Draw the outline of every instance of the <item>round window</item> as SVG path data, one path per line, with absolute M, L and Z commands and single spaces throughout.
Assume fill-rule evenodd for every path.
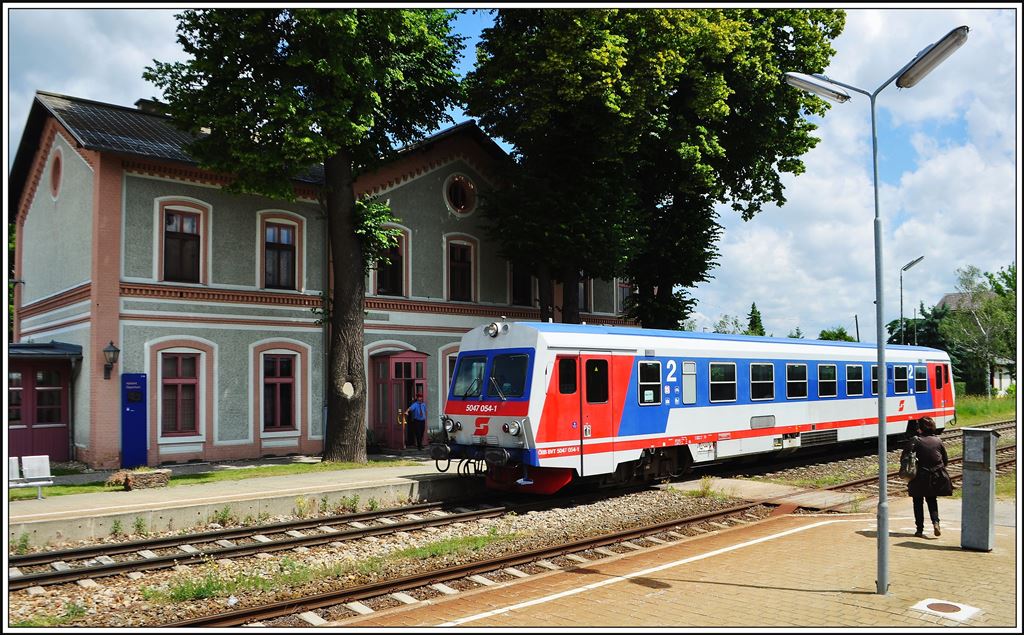
M 52 197 L 57 198 L 59 191 L 61 182 L 62 168 L 62 156 L 59 148 L 53 155 L 50 172 L 50 188 Z
M 465 176 L 460 174 L 454 174 L 447 179 L 444 191 L 446 203 L 451 210 L 459 214 L 467 214 L 473 211 L 476 205 L 476 193 L 475 186 L 472 181 Z

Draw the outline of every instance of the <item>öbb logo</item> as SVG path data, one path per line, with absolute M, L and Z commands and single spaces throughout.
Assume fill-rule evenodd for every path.
M 489 430 L 489 417 L 480 417 L 475 420 L 475 429 L 473 435 L 476 436 L 486 436 Z

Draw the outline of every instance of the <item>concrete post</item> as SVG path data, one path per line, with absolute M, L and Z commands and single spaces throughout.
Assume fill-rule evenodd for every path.
M 961 527 L 961 548 L 966 549 L 984 551 L 991 551 L 994 545 L 995 487 L 995 456 L 996 444 L 999 434 L 992 430 L 976 428 L 963 428 L 963 473 Z

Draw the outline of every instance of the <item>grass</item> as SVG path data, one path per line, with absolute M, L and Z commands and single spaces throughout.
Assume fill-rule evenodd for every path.
M 495 528 L 491 528 L 487 535 L 447 539 L 419 547 L 404 549 L 385 557 L 378 556 L 356 563 L 349 562 L 318 566 L 311 566 L 283 557 L 276 570 L 269 575 L 258 575 L 246 572 L 227 578 L 221 577 L 217 571 L 208 571 L 196 578 L 186 578 L 173 583 L 165 588 L 141 587 L 140 592 L 144 600 L 156 602 L 184 602 L 256 591 L 269 591 L 281 588 L 290 589 L 318 580 L 349 577 L 354 574 L 372 575 L 381 571 L 388 560 L 397 559 L 408 559 L 423 560 L 454 554 L 476 551 L 494 542 L 514 538 L 515 534 L 499 534 Z
M 298 474 L 335 471 L 368 467 L 390 467 L 418 465 L 416 461 L 402 460 L 385 460 L 381 461 L 370 461 L 364 464 L 336 462 L 302 463 L 275 465 L 172 476 L 169 482 L 170 487 L 216 482 L 243 480 L 255 477 L 269 477 Z M 91 483 L 71 485 L 55 485 L 43 487 L 44 496 L 49 497 L 121 490 L 104 485 L 103 480 Z M 37 495 L 34 488 L 9 490 L 8 500 L 34 499 Z
M 968 395 L 956 398 L 956 427 L 969 427 L 973 425 L 1007 419 L 1012 419 L 1016 417 L 1016 400 L 1004 397 L 988 399 L 983 396 Z
M 74 603 L 66 604 L 62 614 L 58 615 L 48 615 L 44 614 L 25 620 L 13 623 L 11 626 L 17 628 L 43 627 L 43 628 L 60 626 L 86 615 L 86 609 L 81 605 Z

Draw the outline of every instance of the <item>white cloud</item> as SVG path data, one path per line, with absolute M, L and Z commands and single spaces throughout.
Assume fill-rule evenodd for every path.
M 889 117 L 892 129 L 879 138 L 879 161 L 899 182 L 881 181 L 878 204 L 882 221 L 884 308 L 886 322 L 900 317 L 900 267 L 922 254 L 926 259 L 903 275 L 904 315 L 909 318 L 920 301 L 929 308 L 955 286 L 955 269 L 971 264 L 990 272 L 1016 261 L 1019 216 L 1018 196 L 1016 79 L 1019 73 L 1013 48 L 1020 45 L 1015 12 L 990 10 L 848 9 L 846 30 L 832 45 L 838 51 L 826 75 L 872 92 L 926 46 L 962 23 L 972 28 L 967 43 L 913 89 L 886 88 L 877 99 L 878 118 Z M 745 225 L 727 210 L 722 211 L 723 235 L 719 268 L 713 271 L 714 280 L 697 288 L 698 328 L 709 327 L 724 313 L 739 316 L 744 324 L 752 302 L 756 302 L 767 331 L 783 337 L 798 325 L 811 338 L 823 329 L 841 325 L 854 335 L 856 314 L 862 341 L 875 341 L 874 189 L 872 181 L 870 110 L 864 97 L 856 96 L 848 105 L 834 106 L 820 123 L 818 147 L 804 157 L 808 172 L 785 181 L 787 205 L 768 209 Z

